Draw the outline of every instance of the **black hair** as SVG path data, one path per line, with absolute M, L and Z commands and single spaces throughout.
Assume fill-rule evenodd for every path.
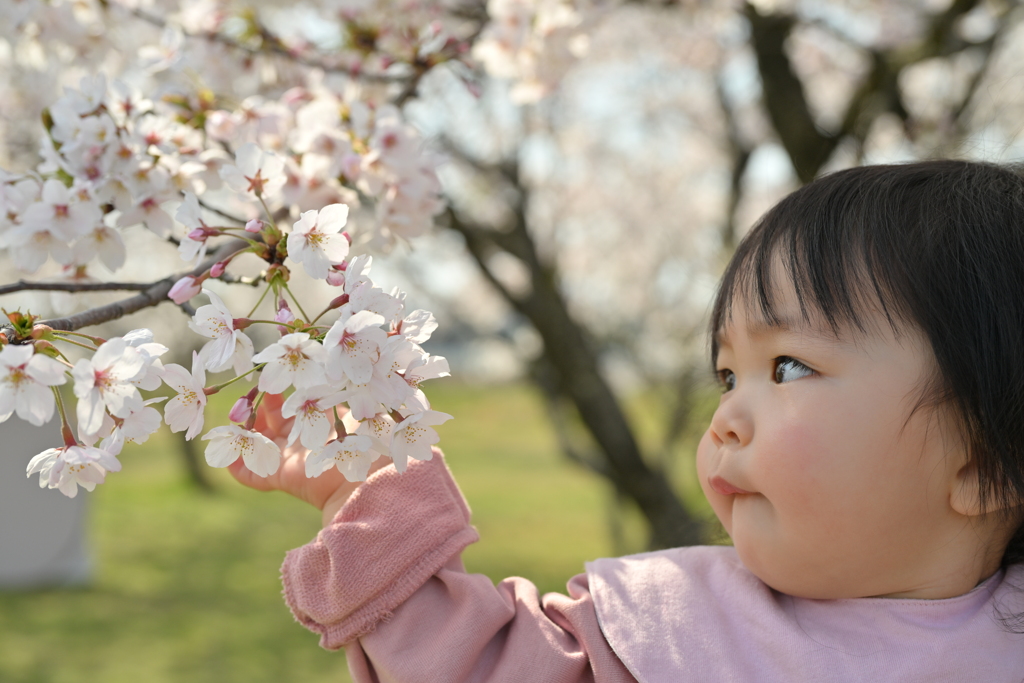
M 769 324 L 777 323 L 772 284 L 780 264 L 794 287 L 801 312 L 808 320 L 812 312 L 838 335 L 841 329 L 865 330 L 868 307 L 880 307 L 896 335 L 909 324 L 920 329 L 929 341 L 937 362 L 936 376 L 928 388 L 928 401 L 947 406 L 958 421 L 969 458 L 977 470 L 983 510 L 994 503 L 1019 524 L 1024 496 L 1024 169 L 949 159 L 907 164 L 860 167 L 829 174 L 793 192 L 762 217 L 738 247 L 721 281 L 710 320 L 712 364 L 718 359 L 717 335 L 728 321 L 737 294 Z M 1003 555 L 1002 566 L 1024 562 L 1024 525 L 1020 525 Z

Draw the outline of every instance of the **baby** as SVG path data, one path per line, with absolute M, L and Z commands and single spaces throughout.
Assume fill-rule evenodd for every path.
M 284 489 L 323 510 L 324 528 L 315 541 L 288 554 L 282 570 L 287 602 L 300 622 L 321 635 L 324 648 L 345 647 L 354 680 L 428 682 L 931 681 L 1024 682 L 1024 213 L 1024 176 L 988 163 L 936 162 L 859 168 L 831 174 L 796 191 L 774 207 L 742 241 L 723 278 L 711 319 L 711 357 L 723 394 L 698 450 L 697 469 L 705 493 L 735 546 L 681 548 L 593 562 L 568 584 L 568 595 L 543 595 L 525 579 L 510 578 L 495 586 L 484 576 L 465 574 L 459 552 L 476 538 L 467 507 L 439 454 L 400 475 L 382 459 L 364 485 L 349 484 L 336 470 L 307 480 L 301 451 L 289 452 L 279 473 L 262 480 L 236 462 L 231 471 L 243 483 L 262 490 Z M 273 438 L 285 433 L 278 410 L 263 416 L 262 429 Z

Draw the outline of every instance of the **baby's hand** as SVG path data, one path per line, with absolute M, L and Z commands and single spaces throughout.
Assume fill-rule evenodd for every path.
M 314 478 L 307 477 L 305 471 L 305 460 L 309 451 L 297 443 L 292 446 L 286 446 L 287 436 L 294 418 L 285 419 L 281 414 L 282 398 L 278 395 L 266 394 L 258 410 L 255 428 L 280 446 L 283 454 L 281 465 L 277 472 L 267 477 L 260 477 L 246 468 L 241 458 L 228 467 L 229 472 L 242 484 L 261 491 L 281 490 L 309 503 L 323 512 L 323 525 L 327 525 L 355 489 L 359 486 L 360 482 L 349 482 L 335 467 Z M 388 459 L 380 458 L 371 469 L 371 473 L 386 465 Z

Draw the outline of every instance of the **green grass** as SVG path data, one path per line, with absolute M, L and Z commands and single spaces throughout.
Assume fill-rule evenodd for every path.
M 319 512 L 282 494 L 259 494 L 236 485 L 223 471 L 210 471 L 218 492 L 207 496 L 189 485 L 169 434 L 161 431 L 147 444 L 123 454 L 124 469 L 91 494 L 90 537 L 96 565 L 95 580 L 88 588 L 0 594 L 0 681 L 7 683 L 303 682 L 348 681 L 343 654 L 321 651 L 314 636 L 293 621 L 280 596 L 279 567 L 285 552 L 314 538 L 319 525 Z M 430 387 L 433 406 L 457 417 L 440 428 L 448 462 L 471 506 L 483 540 L 467 549 L 464 558 L 468 571 L 485 573 L 496 581 L 511 575 L 526 576 L 544 591 L 561 590 L 587 559 L 643 548 L 643 529 L 634 515 L 625 521 L 625 547 L 613 548 L 608 534 L 611 494 L 603 481 L 564 461 L 533 391 L 525 387 L 479 388 L 440 382 Z

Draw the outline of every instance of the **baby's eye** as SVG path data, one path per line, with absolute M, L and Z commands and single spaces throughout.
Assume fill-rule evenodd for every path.
M 719 382 L 725 393 L 735 388 L 736 382 L 735 374 L 730 369 L 721 369 L 716 372 Z
M 814 374 L 814 371 L 799 361 L 787 356 L 782 356 L 775 359 L 775 374 L 774 378 L 777 383 L 784 383 Z

